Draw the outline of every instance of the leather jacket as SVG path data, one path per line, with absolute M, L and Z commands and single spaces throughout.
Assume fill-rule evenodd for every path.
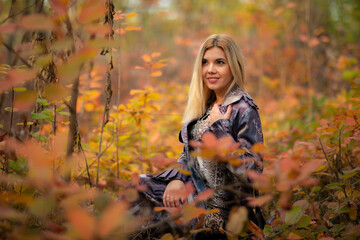
M 262 173 L 262 156 L 252 151 L 251 149 L 254 144 L 263 142 L 263 135 L 259 115 L 257 111 L 258 107 L 248 93 L 242 90 L 236 85 L 235 85 L 226 96 L 224 101 L 220 108 L 220 112 L 224 114 L 231 103 L 232 105 L 232 111 L 229 119 L 222 119 L 218 120 L 211 125 L 207 131 L 213 133 L 218 138 L 226 136 L 231 136 L 235 141 L 240 143 L 240 148 L 244 149 L 247 152 L 238 157 L 241 159 L 250 158 L 254 161 L 246 161 L 246 163 L 238 167 L 235 167 L 229 164 L 227 166 L 231 173 L 247 181 L 245 174 L 245 170 L 251 169 Z M 179 138 L 180 142 L 184 143 L 184 150 L 180 155 L 178 162 L 185 169 L 191 172 L 190 176 L 185 175 L 173 169 L 163 172 L 155 177 L 167 181 L 178 179 L 184 182 L 192 181 L 198 194 L 206 189 L 206 187 L 195 168 L 190 163 L 190 152 L 192 149 L 189 143 L 189 134 L 191 127 L 195 124 L 198 119 L 194 119 L 188 123 L 184 124 L 179 134 Z

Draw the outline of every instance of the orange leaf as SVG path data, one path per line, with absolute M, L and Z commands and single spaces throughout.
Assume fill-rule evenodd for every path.
M 102 17 L 105 15 L 106 5 L 105 7 L 104 1 L 92 0 L 88 0 L 87 2 L 86 0 L 78 16 L 78 21 L 81 23 L 89 23 Z
M 67 216 L 69 220 L 69 223 L 73 225 L 76 230 L 83 239 L 93 239 L 95 227 L 95 220 L 93 216 L 82 208 L 78 207 L 79 208 L 75 208 L 68 211 Z
M 140 183 L 140 179 L 138 173 L 133 173 L 132 178 L 131 176 L 131 181 L 133 185 L 138 185 Z
M 263 152 L 265 147 L 264 146 L 262 143 L 257 143 L 252 146 L 252 150 L 257 153 L 261 153 Z
M 108 26 L 104 25 L 88 25 L 84 27 L 84 30 L 89 33 L 92 34 L 99 34 L 104 35 L 109 34 L 112 30 Z
M 146 62 L 151 62 L 151 60 L 152 60 L 150 56 L 146 54 L 145 53 L 142 57 L 142 59 Z
M 200 193 L 199 193 L 196 199 L 196 202 L 204 201 L 211 197 L 214 193 L 214 190 L 212 189 L 208 189 L 204 191 Z
M 151 73 L 151 77 L 158 77 L 162 76 L 162 71 L 156 71 Z
M 145 70 L 145 68 L 140 66 L 135 66 L 135 69 L 140 70 Z
M 125 202 L 118 202 L 107 207 L 106 209 L 101 216 L 99 220 L 99 222 L 97 226 L 97 232 L 100 237 L 104 237 L 108 235 L 111 231 L 115 229 L 120 222 L 124 220 L 125 214 L 124 214 L 128 206 Z
M 117 30 L 116 28 L 115 33 L 117 33 L 121 35 L 125 34 L 126 32 L 124 29 L 120 28 L 118 29 Z
M 303 237 L 293 232 L 290 232 L 288 236 L 287 235 L 287 239 L 295 240 L 300 239 L 305 239 Z
M 256 224 L 251 221 L 250 220 L 249 225 L 248 227 L 251 232 L 257 237 L 262 240 L 264 240 L 264 233 Z
M 139 31 L 143 28 L 135 26 L 134 26 L 128 26 L 130 27 L 125 27 L 125 30 L 128 31 Z
M 320 42 L 318 38 L 314 38 L 310 39 L 310 40 L 308 44 L 310 47 L 313 47 L 319 44 Z
M 152 57 L 154 58 L 159 56 L 162 54 L 159 52 L 155 52 L 151 54 L 151 58 Z
M 26 30 L 41 31 L 49 31 L 53 30 L 54 26 L 53 20 L 49 17 L 43 14 L 30 14 L 32 15 L 27 15 L 23 17 L 22 18 L 20 21 L 20 26 Z

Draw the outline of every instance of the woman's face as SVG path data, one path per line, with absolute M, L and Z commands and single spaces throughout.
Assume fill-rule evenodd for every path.
M 227 90 L 231 84 L 233 78 L 228 61 L 227 60 L 224 52 L 221 48 L 217 47 L 212 47 L 206 51 L 202 60 L 202 78 L 204 82 L 208 88 L 214 91 L 218 99 L 223 98 Z

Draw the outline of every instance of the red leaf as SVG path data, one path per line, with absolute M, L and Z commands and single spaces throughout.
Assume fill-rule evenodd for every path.
M 10 69 L 7 73 L 7 77 L 5 80 L 1 80 L 0 83 L 0 90 L 7 90 L 19 84 L 20 83 L 31 80 L 36 77 L 37 71 L 32 69 L 23 70 L 19 69 Z
M 67 7 L 69 0 L 50 0 L 50 4 L 51 2 L 52 7 L 58 15 L 62 15 L 67 13 Z
M 11 24 L 8 24 L 0 26 L 0 33 L 10 33 L 15 31 L 19 27 L 18 24 L 13 23 L 9 23 Z
M 87 0 L 89 1 L 85 1 L 85 3 L 82 8 L 79 15 L 78 16 L 78 21 L 81 23 L 89 23 L 98 19 L 105 16 L 105 13 L 106 7 L 104 3 L 104 1 L 94 0 Z
M 253 207 L 260 206 L 260 207 L 271 201 L 273 198 L 272 194 L 268 194 L 255 198 L 247 198 L 248 202 L 248 205 Z

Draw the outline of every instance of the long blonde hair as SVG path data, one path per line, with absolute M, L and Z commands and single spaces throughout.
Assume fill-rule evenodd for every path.
M 194 68 L 190 85 L 187 105 L 185 111 L 183 119 L 184 123 L 188 122 L 203 115 L 206 109 L 206 105 L 211 103 L 215 101 L 215 93 L 206 86 L 203 81 L 202 76 L 202 60 L 205 53 L 208 49 L 215 47 L 221 48 L 224 52 L 228 62 L 233 78 L 233 80 L 227 91 L 227 92 L 236 84 L 242 89 L 244 89 L 244 58 L 241 51 L 236 43 L 233 38 L 225 34 L 215 34 L 208 37 L 205 41 L 200 47 L 198 54 L 195 61 Z

